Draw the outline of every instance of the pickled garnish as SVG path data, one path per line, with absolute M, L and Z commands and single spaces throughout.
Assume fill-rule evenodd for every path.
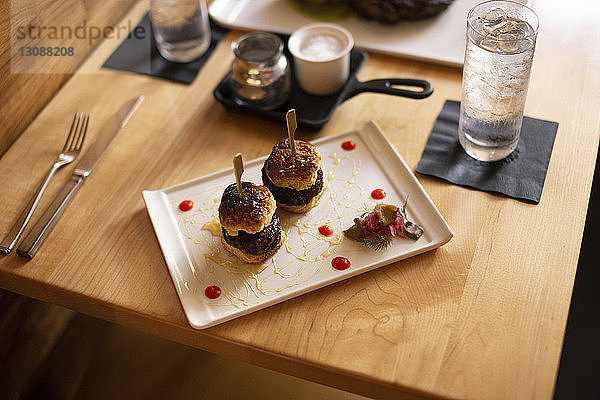
M 412 239 L 418 239 L 423 233 L 423 229 L 422 227 L 407 220 L 406 222 L 405 220 L 404 230 L 404 234 L 408 237 Z
M 373 211 L 367 212 L 364 218 L 354 218 L 354 225 L 342 232 L 349 238 L 362 243 L 367 246 L 376 250 L 381 250 L 387 248 L 392 242 L 393 237 L 399 237 L 408 238 L 416 240 L 423 234 L 423 228 L 407 219 L 406 214 L 406 210 L 407 200 L 401 208 L 394 205 L 380 203 L 376 205 Z
M 368 237 L 362 238 L 359 241 L 368 247 L 372 248 L 376 250 L 382 250 L 386 248 L 391 244 L 393 239 L 391 235 L 374 234 L 374 235 Z
M 383 226 L 387 226 L 393 223 L 397 218 L 400 209 L 396 206 L 387 204 L 379 204 L 375 206 L 374 211 L 378 217 L 378 224 Z
M 349 228 L 348 229 L 343 231 L 346 236 L 352 239 L 357 240 L 358 240 L 365 237 L 364 224 L 364 219 L 362 218 L 354 218 L 354 225 Z

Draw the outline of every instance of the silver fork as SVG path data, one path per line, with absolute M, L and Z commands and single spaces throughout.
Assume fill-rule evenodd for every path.
M 89 114 L 85 113 L 75 113 L 66 141 L 61 152 L 57 157 L 53 165 L 31 199 L 9 232 L 0 244 L 0 254 L 8 254 L 14 247 L 24 231 L 52 177 L 58 169 L 72 162 L 78 155 L 81 149 L 86 135 L 89 119 Z

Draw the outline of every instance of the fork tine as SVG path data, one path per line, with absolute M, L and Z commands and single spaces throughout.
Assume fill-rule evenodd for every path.
M 79 151 L 82 147 L 86 136 L 89 120 L 89 114 L 85 113 L 82 113 L 84 117 L 80 131 L 79 130 L 78 135 L 74 145 L 74 151 Z
M 63 152 L 68 151 L 71 145 L 74 136 L 74 132 L 75 132 L 77 128 L 76 127 L 79 123 L 78 117 L 78 113 L 75 113 L 73 119 L 69 132 L 62 150 Z
M 84 115 L 82 112 L 77 113 L 79 114 L 78 122 L 76 126 L 75 133 L 72 140 L 70 148 L 73 149 L 75 146 L 77 142 L 77 139 L 83 125 L 83 121 Z

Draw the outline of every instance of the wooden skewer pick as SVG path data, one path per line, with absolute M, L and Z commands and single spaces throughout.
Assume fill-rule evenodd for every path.
M 294 159 L 296 155 L 295 149 L 294 134 L 297 127 L 296 113 L 294 109 L 290 109 L 286 114 L 286 118 L 288 135 L 290 146 L 292 153 Z
M 233 160 L 234 172 L 236 180 L 237 186 L 238 194 L 241 198 L 242 194 L 242 183 L 241 179 L 244 169 L 242 157 L 242 153 L 238 153 L 234 156 Z

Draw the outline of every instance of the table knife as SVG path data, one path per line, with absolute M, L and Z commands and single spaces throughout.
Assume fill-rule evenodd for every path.
M 75 194 L 96 165 L 118 132 L 125 126 L 144 98 L 144 96 L 137 96 L 124 104 L 102 127 L 95 140 L 78 162 L 70 179 L 33 227 L 17 249 L 17 254 L 30 259 L 33 258 L 64 212 L 72 200 Z

